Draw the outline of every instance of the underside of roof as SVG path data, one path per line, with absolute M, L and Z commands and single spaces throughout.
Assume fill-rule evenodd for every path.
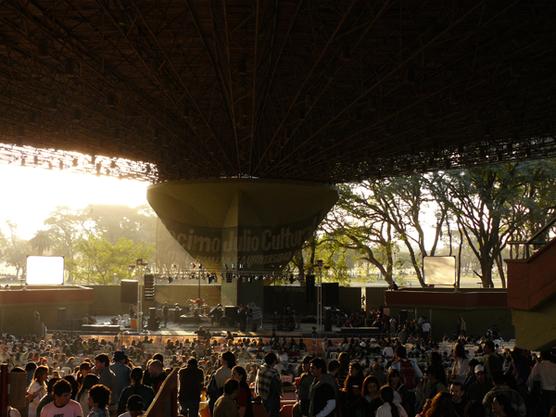
M 155 1 L 91 0 L 0 0 L 0 142 L 123 158 L 151 163 L 157 173 L 153 181 L 240 176 L 332 182 L 354 181 L 368 177 L 556 155 L 556 2 L 551 0 L 511 1 L 464 0 L 460 1 L 266 0 L 159 0 Z M 153 173 L 148 163 L 140 167 Z

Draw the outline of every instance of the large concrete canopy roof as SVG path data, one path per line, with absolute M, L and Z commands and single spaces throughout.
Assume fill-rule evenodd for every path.
M 0 0 L 0 142 L 60 149 L 156 163 L 159 180 L 247 175 L 252 177 L 340 182 L 373 176 L 555 154 L 556 105 L 556 3 L 552 0 L 494 1 L 465 0 L 459 1 L 261 0 L 166 0 L 154 1 L 82 0 Z

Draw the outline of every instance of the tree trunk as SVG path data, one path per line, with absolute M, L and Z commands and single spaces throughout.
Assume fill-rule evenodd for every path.
M 496 262 L 501 282 L 502 288 L 507 288 L 505 273 L 504 268 L 504 262 L 502 258 L 502 257 L 501 253 L 498 257 L 497 255 Z
M 492 274 L 493 260 L 489 255 L 483 254 L 482 258 L 480 259 L 481 273 L 480 277 L 484 288 L 492 288 L 494 287 L 492 279 Z
M 459 289 L 461 286 L 461 281 L 462 259 L 462 254 L 464 237 L 463 232 L 461 229 L 461 226 L 458 222 L 459 240 L 457 259 L 457 280 L 456 287 Z

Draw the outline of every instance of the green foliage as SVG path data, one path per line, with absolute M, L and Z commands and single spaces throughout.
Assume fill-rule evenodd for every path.
M 122 237 L 118 238 L 114 243 L 103 237 L 98 237 L 90 234 L 88 237 L 80 240 L 76 247 L 78 254 L 74 275 L 74 281 L 95 284 L 108 284 L 117 283 L 123 279 L 128 279 L 132 277 L 132 273 L 129 268 L 129 265 L 134 265 L 136 260 L 140 258 L 144 259 L 148 259 L 154 254 L 154 245 L 140 242 L 133 242 L 132 240 Z
M 18 274 L 23 274 L 26 262 L 26 256 L 31 254 L 65 256 L 65 268 L 70 282 L 98 284 L 117 283 L 122 279 L 130 277 L 129 265 L 134 265 L 136 260 L 140 258 L 153 262 L 156 221 L 154 213 L 145 207 L 133 208 L 121 206 L 90 206 L 82 210 L 71 210 L 65 207 L 59 207 L 45 220 L 43 229 L 37 232 L 33 238 L 28 241 L 17 239 L 15 226 L 11 225 L 11 235 L 9 239 L 0 235 L 0 260 L 15 268 Z
M 6 264 L 14 268 L 16 273 L 15 274 L 18 279 L 25 273 L 26 265 L 26 258 L 30 251 L 30 246 L 28 242 L 19 238 L 17 235 L 17 229 L 16 225 L 10 222 L 6 223 L 9 232 L 8 236 L 4 236 L 0 231 L 0 259 Z

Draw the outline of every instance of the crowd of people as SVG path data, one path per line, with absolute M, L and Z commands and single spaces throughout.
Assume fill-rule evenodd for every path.
M 200 408 L 207 407 L 214 417 L 252 417 L 256 408 L 264 410 L 269 417 L 279 416 L 281 407 L 289 408 L 293 417 L 407 417 L 462 417 L 466 416 L 525 417 L 556 416 L 556 361 L 551 351 L 541 351 L 539 356 L 523 349 L 498 346 L 490 339 L 474 343 L 461 337 L 456 341 L 434 344 L 421 328 L 421 335 L 410 334 L 403 344 L 398 336 L 379 338 L 309 339 L 285 337 L 257 338 L 236 337 L 231 333 L 221 338 L 143 338 L 124 336 L 111 338 L 83 337 L 59 333 L 44 339 L 3 335 L 0 339 L 0 362 L 8 362 L 11 372 L 25 374 L 25 393 L 28 417 L 79 417 L 138 416 L 146 410 L 172 368 L 178 368 L 180 412 L 185 416 L 198 416 Z M 18 416 L 17 408 L 10 408 L 10 417 Z M 11 390 L 10 395 L 14 398 L 19 394 Z

